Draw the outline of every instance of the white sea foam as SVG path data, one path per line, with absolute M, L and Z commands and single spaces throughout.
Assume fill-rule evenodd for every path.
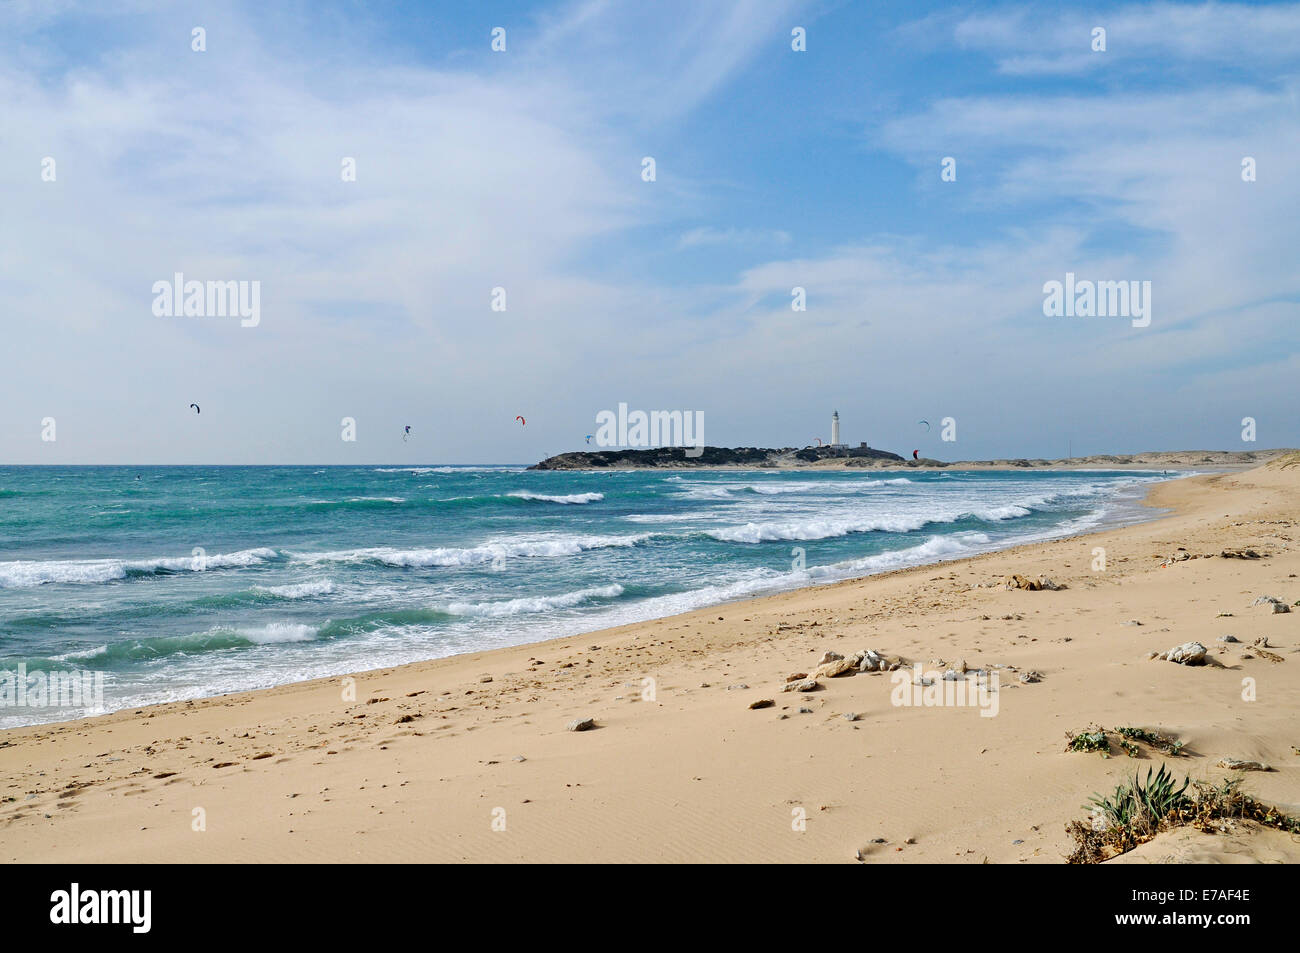
M 900 515 L 841 520 L 820 518 L 787 521 L 753 522 L 740 526 L 705 531 L 709 537 L 726 542 L 757 543 L 768 541 L 814 540 L 839 537 L 857 533 L 877 531 L 904 533 L 917 530 L 932 521 L 922 516 L 909 517 Z
M 51 583 L 82 584 L 104 583 L 125 578 L 130 572 L 147 573 L 163 570 L 175 572 L 249 567 L 276 556 L 276 551 L 267 547 L 225 554 L 212 554 L 200 558 L 192 556 L 167 557 L 139 560 L 106 559 L 86 560 L 36 560 L 0 562 L 0 588 L 27 588 Z
M 977 518 L 988 521 L 997 521 L 1011 519 L 1030 515 L 1032 510 L 1023 506 L 1011 504 L 1012 505 L 993 507 L 970 514 Z
M 316 636 L 318 631 L 316 627 L 300 623 L 274 622 L 262 626 L 238 628 L 232 630 L 241 636 L 257 644 L 267 644 L 312 641 Z
M 702 511 L 700 512 L 687 512 L 671 514 L 631 514 L 621 517 L 626 521 L 635 523 L 650 524 L 658 524 L 688 521 L 700 521 L 718 518 L 718 513 Z
M 726 486 L 716 485 L 704 485 L 694 487 L 676 494 L 679 498 L 691 500 L 708 500 L 729 499 L 733 498 L 733 494 Z
M 323 579 L 294 584 L 275 586 L 253 586 L 252 590 L 281 598 L 293 600 L 331 594 L 335 591 L 335 585 L 330 579 Z
M 570 556 L 594 549 L 634 546 L 651 538 L 651 533 L 623 536 L 570 536 L 521 538 L 464 548 L 395 549 L 390 546 L 318 553 L 288 553 L 293 560 L 307 564 L 373 562 L 396 567 L 409 568 L 469 566 L 489 563 L 498 559 Z
M 604 500 L 604 494 L 599 492 L 592 492 L 564 495 L 548 495 L 519 490 L 509 492 L 507 496 L 526 500 L 564 504 L 584 504 Z
M 498 618 L 574 607 L 595 599 L 609 599 L 621 596 L 625 589 L 616 583 L 608 586 L 584 589 L 555 596 L 526 597 L 494 602 L 453 602 L 447 606 L 447 611 L 455 615 L 488 618 Z

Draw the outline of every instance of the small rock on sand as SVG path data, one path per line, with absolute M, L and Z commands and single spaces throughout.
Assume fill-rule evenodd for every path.
M 826 651 L 819 660 L 818 664 L 821 665 L 841 660 L 845 657 L 844 656 L 834 651 Z
M 783 689 L 784 692 L 796 691 L 799 692 L 809 692 L 814 691 L 819 687 L 819 683 L 814 679 L 810 678 L 806 678 L 798 681 L 790 682 L 785 685 Z
M 748 708 L 752 710 L 768 708 L 773 707 L 775 703 L 773 699 L 759 699 L 749 704 Z
M 1217 766 L 1225 769 L 1239 771 L 1261 771 L 1265 772 L 1270 771 L 1269 766 L 1259 761 L 1228 758 L 1224 758 L 1219 761 Z
M 821 665 L 816 669 L 812 675 L 813 678 L 828 677 L 836 677 L 855 670 L 855 663 L 849 659 L 840 658 L 840 659 Z
M 1170 649 L 1165 652 L 1155 654 L 1152 658 L 1165 660 L 1186 665 L 1205 665 L 1207 648 L 1199 642 L 1191 641 Z
M 585 718 L 575 719 L 566 725 L 566 730 L 571 731 L 584 731 L 589 730 L 595 727 L 594 718 Z

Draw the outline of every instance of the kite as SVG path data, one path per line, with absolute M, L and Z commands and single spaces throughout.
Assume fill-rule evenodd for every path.
M 594 435 L 590 434 L 584 436 L 587 444 L 591 444 L 590 443 Z
M 521 426 L 526 426 L 526 422 L 524 417 L 517 415 L 515 419 L 521 423 Z
M 823 442 L 821 438 L 815 438 L 816 442 L 819 447 L 823 445 Z
M 928 420 L 921 420 L 917 423 L 925 425 L 926 432 L 930 432 L 931 426 Z
M 411 427 L 406 424 L 404 433 L 402 438 L 405 443 L 408 440 L 411 432 Z
M 196 414 L 202 413 L 197 403 L 191 403 L 189 406 L 195 409 Z
M 919 460 L 919 450 L 914 449 L 913 454 L 913 458 Z

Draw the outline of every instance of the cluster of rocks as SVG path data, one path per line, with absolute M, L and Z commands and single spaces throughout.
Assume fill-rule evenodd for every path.
M 1254 600 L 1253 606 L 1267 605 L 1271 607 L 1270 611 L 1275 614 L 1284 613 L 1289 613 L 1291 610 L 1291 606 L 1283 600 L 1277 598 L 1272 596 L 1263 595 Z
M 1046 591 L 1054 591 L 1066 589 L 1067 585 L 1054 583 L 1050 578 L 1043 575 L 1038 576 L 1037 580 L 1030 579 L 1020 574 L 1012 574 L 1005 577 L 1002 584 L 1004 589 L 1009 590 Z
M 1161 569 L 1173 564 L 1194 559 L 1214 558 L 1216 554 L 1212 553 L 1193 553 L 1180 546 L 1173 554 L 1167 557 L 1156 557 L 1163 558 Z M 1264 558 L 1267 554 L 1263 554 L 1253 549 L 1243 548 L 1225 549 L 1218 554 L 1219 558 L 1256 559 Z
M 859 672 L 884 672 L 897 670 L 902 663 L 900 659 L 888 658 L 873 650 L 868 649 L 852 653 L 847 657 L 835 651 L 825 651 L 813 672 L 795 672 L 786 676 L 783 692 L 812 692 L 821 688 L 818 679 L 838 677 Z
M 846 657 L 834 651 L 825 652 L 811 677 L 835 677 L 855 671 L 862 672 L 883 672 L 896 670 L 901 665 L 901 660 L 888 658 L 873 650 L 868 649 L 855 652 Z
M 1280 655 L 1272 652 L 1268 650 L 1270 646 L 1267 636 L 1263 636 L 1254 640 L 1253 644 L 1240 656 L 1244 659 L 1248 659 L 1256 656 L 1272 662 L 1283 662 L 1284 658 Z
M 936 673 L 941 666 L 945 669 L 940 677 L 941 681 L 958 681 L 974 678 L 978 684 L 987 684 L 990 672 L 984 668 L 970 668 L 963 658 L 950 666 L 943 659 L 930 659 L 929 664 L 936 667 L 932 670 Z M 1043 677 L 1040 673 L 1032 671 L 1022 673 L 1013 665 L 992 664 L 991 669 L 1004 669 L 1019 676 L 1020 681 L 1027 683 L 1037 682 Z M 924 687 L 929 687 L 935 683 L 935 679 L 919 673 L 912 683 Z
M 1283 657 L 1268 650 L 1270 646 L 1266 635 L 1255 639 L 1252 645 L 1244 648 L 1241 657 L 1243 659 L 1250 659 L 1257 656 L 1270 661 L 1279 662 L 1285 661 Z M 1218 637 L 1218 642 L 1222 643 L 1224 647 L 1219 649 L 1220 653 L 1225 653 L 1229 644 L 1241 644 L 1241 640 L 1230 634 L 1225 634 Z

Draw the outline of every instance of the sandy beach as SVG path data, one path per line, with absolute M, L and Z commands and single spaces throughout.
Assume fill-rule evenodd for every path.
M 1224 757 L 1262 762 L 1272 769 L 1245 774 L 1248 793 L 1293 812 L 1299 808 L 1300 612 L 1276 613 L 1257 597 L 1300 600 L 1300 553 L 1291 543 L 1300 511 L 1300 466 L 1278 461 L 1252 470 L 1195 477 L 1156 485 L 1146 502 L 1165 514 L 1153 522 L 718 607 L 607 631 L 333 679 L 3 732 L 0 741 L 0 857 L 24 862 L 276 861 L 1061 863 L 1072 847 L 1065 828 L 1091 796 L 1161 762 L 1193 778 L 1225 778 Z M 891 672 L 820 677 L 814 692 L 783 692 L 789 674 L 814 672 L 822 655 L 869 649 L 937 674 L 962 665 L 999 674 L 996 716 L 969 706 L 895 706 Z M 1126 862 L 1296 862 L 1300 846 L 1285 834 L 1242 823 L 1221 834 L 1168 832 L 1121 859 Z M 1066 752 L 1066 734 L 1092 725 L 1153 728 L 1186 742 L 1179 757 Z M 1190 667 L 1148 657 L 1194 639 L 1209 647 L 1209 665 Z M 1066 585 L 1058 591 L 1007 590 L 1001 582 L 1011 573 Z M 593 730 L 566 731 L 570 721 L 594 718 Z M 1259 558 L 1224 557 L 1251 549 Z

